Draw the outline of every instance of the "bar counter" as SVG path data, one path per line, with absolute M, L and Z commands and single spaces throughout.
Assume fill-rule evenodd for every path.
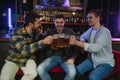
M 119 44 L 120 46 L 120 38 L 112 38 L 112 43 L 115 44 Z
M 10 37 L 9 34 L 4 34 L 0 35 L 0 42 L 8 42 Z

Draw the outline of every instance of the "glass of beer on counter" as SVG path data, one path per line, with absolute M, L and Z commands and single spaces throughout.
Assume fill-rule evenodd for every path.
M 58 37 L 59 39 L 58 34 L 54 34 L 53 36 L 53 40 L 51 45 L 51 49 L 57 49 L 58 47 Z
M 63 33 L 59 33 L 59 38 L 58 43 L 58 47 L 62 48 L 65 47 L 66 43 L 65 45 L 65 34 Z

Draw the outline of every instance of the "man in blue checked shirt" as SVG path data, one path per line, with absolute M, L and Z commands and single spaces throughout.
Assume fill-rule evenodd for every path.
M 6 62 L 1 71 L 1 76 L 0 80 L 14 80 L 16 74 L 20 67 L 21 69 L 22 70 L 24 74 L 21 80 L 34 80 L 37 75 L 36 66 L 36 64 L 34 60 L 35 58 L 35 54 L 34 56 L 35 51 L 36 51 L 45 47 L 45 44 L 51 44 L 52 40 L 52 36 L 49 36 L 41 40 L 40 38 L 41 36 L 38 31 L 39 27 L 41 26 L 40 17 L 38 14 L 34 13 L 31 12 L 26 15 L 25 22 L 24 26 L 18 28 L 14 30 L 11 34 L 10 42 L 9 53 L 5 61 L 6 61 Z

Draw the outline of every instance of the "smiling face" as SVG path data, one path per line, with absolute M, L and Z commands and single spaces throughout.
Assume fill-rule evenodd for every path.
M 95 16 L 95 14 L 93 13 L 89 13 L 87 16 L 87 21 L 90 27 L 91 26 L 95 26 L 97 22 L 98 23 L 100 21 L 100 17 L 99 16 Z
M 58 32 L 62 31 L 64 28 L 65 20 L 62 18 L 56 18 L 54 21 L 55 26 Z

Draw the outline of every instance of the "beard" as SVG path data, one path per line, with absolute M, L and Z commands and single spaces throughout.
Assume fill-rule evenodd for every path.
M 39 30 L 39 26 L 37 29 L 34 25 L 32 28 L 32 33 L 37 33 Z

